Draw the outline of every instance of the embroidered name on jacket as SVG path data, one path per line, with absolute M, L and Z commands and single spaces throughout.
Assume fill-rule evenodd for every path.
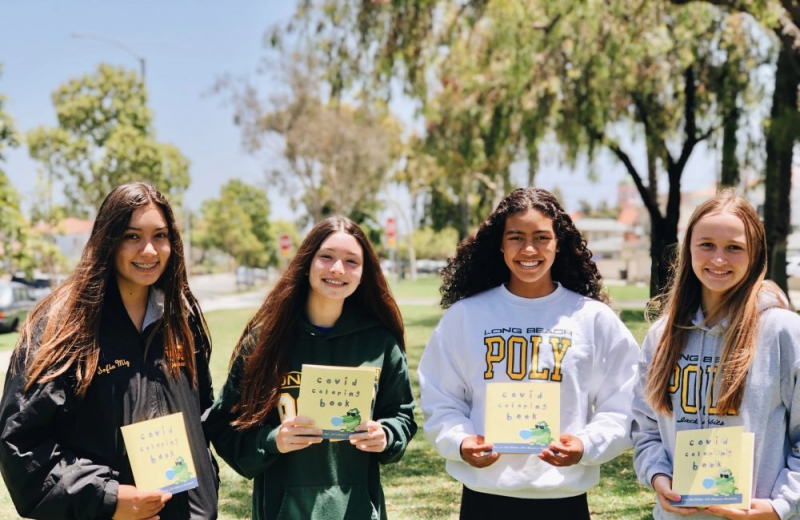
M 520 328 L 516 327 L 489 329 L 484 332 L 483 342 L 486 349 L 484 379 L 494 379 L 497 370 L 505 371 L 511 380 L 546 380 L 559 382 L 563 379 L 562 364 L 572 344 L 572 331 L 568 329 L 547 329 L 539 327 Z
M 97 374 L 100 375 L 108 374 L 112 371 L 118 368 L 123 367 L 130 368 L 130 361 L 125 359 L 117 359 L 112 363 L 107 363 L 97 368 Z

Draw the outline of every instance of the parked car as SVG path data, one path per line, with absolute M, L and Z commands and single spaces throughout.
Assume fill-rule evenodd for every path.
M 793 256 L 787 258 L 787 265 L 786 270 L 787 276 L 792 277 L 800 277 L 800 256 Z
M 19 325 L 24 321 L 31 309 L 35 306 L 36 302 L 34 297 L 31 293 L 31 288 L 27 285 L 15 282 L 0 282 L 0 332 L 10 332 L 16 330 Z
M 418 259 L 416 262 L 417 272 L 423 274 L 438 274 L 447 264 L 446 260 L 424 259 Z

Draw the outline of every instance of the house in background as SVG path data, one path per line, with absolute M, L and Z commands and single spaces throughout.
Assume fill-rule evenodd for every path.
M 632 182 L 626 179 L 617 186 L 617 206 L 619 213 L 617 219 L 587 217 L 580 214 L 572 215 L 576 226 L 585 239 L 600 273 L 606 280 L 620 280 L 629 283 L 648 283 L 650 274 L 649 239 L 647 234 L 649 229 L 647 213 L 641 202 L 638 192 Z
M 68 217 L 58 222 L 59 223 L 52 229 L 46 224 L 36 224 L 35 229 L 40 232 L 51 234 L 59 250 L 64 256 L 70 268 L 74 267 L 79 261 L 82 251 L 90 236 L 93 225 L 93 220 L 80 219 L 72 217 Z

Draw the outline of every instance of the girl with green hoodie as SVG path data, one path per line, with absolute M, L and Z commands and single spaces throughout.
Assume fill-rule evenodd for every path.
M 218 454 L 239 474 L 253 479 L 253 519 L 386 519 L 386 510 L 380 481 L 379 464 L 399 461 L 417 428 L 413 416 L 414 407 L 405 355 L 403 323 L 371 245 L 361 229 L 345 217 L 332 217 L 316 225 L 303 241 L 290 265 L 246 328 L 233 355 L 229 378 L 204 423 Z M 371 420 L 360 423 L 347 441 L 333 442 L 321 439 L 322 432 L 310 418 L 296 415 L 302 364 L 378 367 L 381 371 Z

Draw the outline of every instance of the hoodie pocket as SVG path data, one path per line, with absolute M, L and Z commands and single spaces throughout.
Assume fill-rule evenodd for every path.
M 338 486 L 307 486 L 289 487 L 285 489 L 276 520 L 296 520 L 301 519 L 318 520 L 379 520 L 380 516 L 372 502 L 366 485 L 342 485 Z

